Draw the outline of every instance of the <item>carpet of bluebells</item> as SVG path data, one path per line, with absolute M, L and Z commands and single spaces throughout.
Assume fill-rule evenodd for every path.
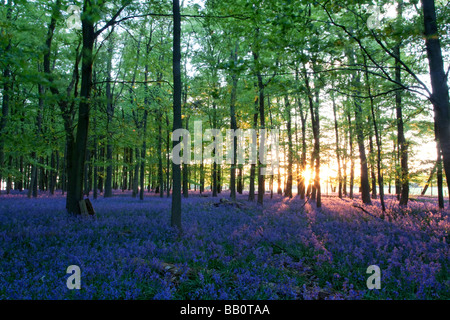
M 436 201 L 421 200 L 411 201 L 408 207 L 401 208 L 394 199 L 387 199 L 387 216 L 380 220 L 381 211 L 376 199 L 372 205 L 363 207 L 359 200 L 324 197 L 322 208 L 316 208 L 314 202 L 293 198 L 266 195 L 264 207 L 247 201 L 245 195 L 239 195 L 237 204 L 219 200 L 228 198 L 226 192 L 214 198 L 193 193 L 182 204 L 183 233 L 179 233 L 170 227 L 171 199 L 148 193 L 143 201 L 119 190 L 112 198 L 91 200 L 97 215 L 95 219 L 69 216 L 65 210 L 65 198 L 60 195 L 41 195 L 35 199 L 27 199 L 26 192 L 0 195 L 0 299 L 301 299 L 450 299 L 450 251 L 449 240 L 450 218 L 448 210 L 437 210 Z M 78 265 L 81 270 L 81 290 L 70 290 L 65 286 L 70 275 L 66 272 L 69 265 Z M 369 276 L 366 272 L 369 265 L 378 265 L 381 270 L 381 289 L 368 290 L 366 282 Z

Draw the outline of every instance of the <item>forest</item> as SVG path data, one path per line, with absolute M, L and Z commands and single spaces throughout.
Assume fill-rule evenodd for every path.
M 2 0 L 0 8 L 0 299 L 82 299 L 209 300 L 436 299 L 450 299 L 450 251 L 448 235 L 450 227 L 450 107 L 448 76 L 450 69 L 450 6 L 448 0 L 220 0 L 78 0 Z M 369 278 L 373 265 L 381 277 L 372 284 Z M 81 277 L 71 286 L 74 275 L 69 270 L 81 270 Z

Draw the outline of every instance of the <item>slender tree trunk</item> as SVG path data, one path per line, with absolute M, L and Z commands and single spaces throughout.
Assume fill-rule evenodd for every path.
M 237 126 L 236 116 L 235 109 L 237 97 L 237 89 L 238 77 L 235 71 L 233 69 L 231 72 L 232 84 L 230 100 L 230 128 L 234 132 L 238 129 Z M 233 138 L 233 156 L 232 163 L 230 169 L 230 197 L 232 200 L 236 200 L 236 184 L 237 150 L 237 145 L 238 141 L 236 135 Z M 238 43 L 236 43 L 235 49 L 231 51 L 230 61 L 233 61 L 233 65 L 236 66 L 237 62 L 237 57 Z
M 384 197 L 384 186 L 382 170 L 381 147 L 381 139 L 376 117 L 375 109 L 374 104 L 374 100 L 371 93 L 371 89 L 369 79 L 369 74 L 366 61 L 366 57 L 363 55 L 364 60 L 365 74 L 368 94 L 370 98 L 370 102 L 372 119 L 375 136 L 375 139 L 377 147 L 377 173 L 380 201 L 382 207 L 383 215 L 384 219 L 385 206 Z
M 204 191 L 205 181 L 205 176 L 204 167 L 203 158 L 200 165 L 200 193 L 201 195 Z
M 285 193 L 286 198 L 287 197 L 292 198 L 292 180 L 293 182 L 292 173 L 293 160 L 292 147 L 292 142 L 291 121 L 291 113 L 289 101 L 287 95 L 285 95 L 285 104 L 287 120 L 287 128 L 288 142 L 287 159 L 288 157 L 287 177 Z
M 371 204 L 370 191 L 369 179 L 368 172 L 367 160 L 365 151 L 364 140 L 363 125 L 364 127 L 362 116 L 362 110 L 360 102 L 355 101 L 355 120 L 357 140 L 360 157 L 361 171 L 360 177 L 361 181 L 361 197 L 364 204 Z
M 257 26 L 256 31 L 256 43 L 252 50 L 253 59 L 255 64 L 255 71 L 257 79 L 258 95 L 257 101 L 259 104 L 259 112 L 260 124 L 259 129 L 263 130 L 264 133 L 265 127 L 264 92 L 265 86 L 262 79 L 261 68 L 259 57 L 260 53 L 259 38 L 259 29 Z M 261 134 L 259 138 L 258 167 L 258 193 L 257 202 L 259 205 L 263 205 L 263 202 L 265 190 L 265 176 L 261 173 L 264 166 L 261 160 L 261 157 L 264 156 L 262 151 L 265 147 L 265 135 Z M 255 128 L 256 130 L 257 126 L 256 124 Z
M 444 207 L 443 185 L 443 179 L 442 160 L 442 156 L 441 151 L 438 143 L 437 150 L 437 177 L 438 197 L 438 204 L 439 208 L 443 209 Z
M 166 114 L 166 129 L 167 127 L 166 134 L 166 151 L 167 149 L 166 158 L 166 184 L 167 198 L 171 197 L 170 196 L 171 185 L 170 172 L 170 129 L 169 131 L 170 122 L 169 117 L 167 112 Z M 181 171 L 180 172 L 180 185 L 181 183 Z M 182 128 L 182 125 L 180 125 L 180 128 Z M 181 170 L 181 166 L 180 165 L 180 170 Z M 173 176 L 173 171 L 172 174 Z
M 2 83 L 3 81 L 2 102 L 2 112 L 0 120 L 0 194 L 1 192 L 1 185 L 2 181 L 3 171 L 5 167 L 4 162 L 5 161 L 4 144 L 5 140 L 3 136 L 7 135 L 6 134 L 6 126 L 8 121 L 10 105 L 9 106 L 12 85 L 10 64 L 7 62 L 4 67 L 2 76 L 3 76 Z M 11 20 L 12 16 L 12 1 L 8 0 L 7 4 L 6 17 L 7 21 Z M 6 47 L 4 50 L 4 56 L 7 57 L 9 52 L 12 47 L 12 39 L 7 37 L 4 39 L 8 39 Z
M 395 94 L 397 125 L 397 136 L 398 152 L 400 163 L 399 179 L 399 183 L 400 205 L 407 205 L 409 197 L 409 184 L 408 161 L 408 145 L 405 138 L 404 134 L 404 130 L 402 110 L 402 90 L 396 90 Z M 401 83 L 400 49 L 401 43 L 399 43 L 394 47 L 393 52 L 396 57 L 395 64 L 395 80 L 397 83 Z M 402 14 L 402 1 L 399 1 L 398 6 L 398 17 L 401 18 Z
M 182 190 L 183 196 L 184 198 L 188 198 L 189 192 L 188 193 L 189 187 L 189 164 L 184 162 L 183 163 L 182 171 L 183 177 L 183 181 Z M 189 116 L 187 116 L 185 122 L 185 129 L 189 131 Z M 184 105 L 186 105 L 187 101 L 185 97 Z
M 371 186 L 372 196 L 371 194 L 372 199 L 377 199 L 376 180 L 375 168 L 373 160 L 374 153 L 374 149 L 372 133 L 369 136 L 369 156 L 371 180 Z M 367 120 L 370 121 L 370 118 Z
M 249 192 L 248 201 L 254 201 L 255 199 L 255 180 L 256 164 L 252 162 L 251 166 L 250 173 Z M 255 102 L 255 107 L 253 119 L 253 126 L 256 132 L 257 128 L 258 118 L 258 98 Z M 252 144 L 256 146 L 256 137 L 257 136 L 253 137 Z
M 363 113 L 361 103 L 358 98 L 354 98 L 355 127 L 357 142 L 359 151 L 360 165 L 361 195 L 362 202 L 365 204 L 371 204 L 370 189 L 368 169 L 367 159 L 365 150 L 364 139 L 364 130 Z M 356 89 L 356 93 L 360 92 L 359 91 L 360 85 L 360 74 L 356 71 L 352 76 L 352 84 Z M 354 65 L 355 63 L 354 53 L 353 50 L 349 50 L 347 53 L 350 65 Z
M 217 197 L 218 187 L 217 166 L 216 157 L 216 148 L 214 148 L 213 151 L 213 158 L 214 160 L 212 164 L 212 195 L 213 197 Z M 213 103 L 213 116 L 212 127 L 215 128 L 217 127 L 217 107 L 216 103 Z M 214 136 L 214 142 L 216 138 Z
M 139 194 L 140 200 L 144 200 L 144 186 L 145 170 L 145 166 L 146 160 L 145 162 L 146 154 L 146 143 L 147 123 L 148 111 L 147 108 L 144 112 L 143 119 L 143 135 L 142 140 L 143 138 L 141 150 L 140 169 L 140 189 Z
M 336 156 L 338 164 L 338 197 L 342 199 L 342 183 L 341 162 L 341 158 L 339 135 L 338 125 L 337 114 L 337 109 L 333 91 L 331 91 L 331 95 L 333 108 L 334 122 L 335 135 L 336 147 Z M 333 85 L 334 87 L 334 82 Z
M 301 104 L 300 100 L 299 98 L 298 102 L 301 124 L 302 142 L 300 162 L 301 166 L 300 175 L 300 186 L 299 190 L 300 198 L 303 199 L 305 198 L 306 187 L 305 184 L 305 179 L 304 175 L 306 170 L 306 165 L 307 161 L 306 156 L 307 151 L 306 140 L 306 129 L 307 113 L 305 113 Z
M 93 159 L 93 198 L 96 199 L 98 198 L 98 167 L 96 163 L 97 159 L 98 148 L 97 143 L 97 136 L 95 133 L 94 140 Z M 94 129 L 96 126 L 96 122 L 94 119 Z
M 132 197 L 137 197 L 139 184 L 139 175 L 140 161 L 141 163 L 140 158 L 139 153 L 140 155 L 139 149 L 137 146 L 134 151 L 135 157 L 134 172 L 133 176 L 133 180 Z
M 355 167 L 353 151 L 353 129 L 352 125 L 350 112 L 348 112 L 347 117 L 349 128 L 349 143 L 350 171 L 349 192 L 349 199 L 353 199 L 354 179 L 354 167 Z
M 111 127 L 112 122 L 114 114 L 114 109 L 112 92 L 111 85 L 111 79 L 112 63 L 114 46 L 113 35 L 110 35 L 108 42 L 107 54 L 108 54 L 107 60 L 106 81 L 106 111 L 107 115 L 106 120 L 106 132 L 107 136 L 106 155 L 106 159 L 107 165 L 106 170 L 105 187 L 104 198 L 112 197 L 112 186 L 113 156 L 112 137 L 113 133 L 110 127 Z
M 163 186 L 163 171 L 162 156 L 163 158 L 162 151 L 162 126 L 160 121 L 159 121 L 162 117 L 161 113 L 159 112 L 160 117 L 157 119 L 158 123 L 158 141 L 157 146 L 158 166 L 158 189 L 161 199 L 164 195 Z
M 243 166 L 244 165 L 240 164 L 238 166 L 238 170 L 237 187 L 237 192 L 242 195 L 244 187 L 243 176 Z
M 436 161 L 433 167 L 429 177 L 424 187 L 421 192 L 421 195 L 424 196 L 433 178 L 436 171 L 437 166 L 437 162 Z

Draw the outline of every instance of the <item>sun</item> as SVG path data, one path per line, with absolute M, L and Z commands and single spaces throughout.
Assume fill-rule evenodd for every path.
M 305 169 L 302 173 L 302 175 L 304 179 L 305 185 L 308 185 L 309 184 L 312 177 L 312 171 L 309 169 Z

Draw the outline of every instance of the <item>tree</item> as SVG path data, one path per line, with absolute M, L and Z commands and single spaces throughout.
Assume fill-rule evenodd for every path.
M 173 0 L 173 19 L 174 23 L 173 44 L 173 81 L 174 85 L 173 94 L 173 130 L 182 129 L 181 112 L 181 100 L 182 96 L 181 75 L 181 48 L 180 44 L 181 32 L 181 22 L 179 0 Z M 172 201 L 171 218 L 171 225 L 177 228 L 181 231 L 182 226 L 181 223 L 181 171 L 180 164 L 172 163 L 173 181 Z M 173 147 L 174 147 L 178 144 L 174 140 Z
M 95 32 L 95 25 L 96 19 L 95 12 L 100 9 L 98 4 L 94 3 L 90 0 L 84 0 L 83 11 L 81 16 L 83 40 L 82 55 L 81 78 L 80 101 L 78 111 L 77 132 L 73 148 L 74 150 L 72 157 L 72 167 L 68 174 L 68 189 L 66 201 L 66 207 L 69 213 L 80 214 L 79 202 L 83 197 L 84 164 L 85 164 L 90 115 L 90 101 L 92 85 L 92 74 L 94 59 L 93 49 L 96 38 L 105 30 L 116 23 L 116 19 L 131 1 L 126 1 L 124 5 L 120 7 L 110 20 L 100 29 Z
M 429 63 L 430 76 L 432 89 L 432 94 L 430 98 L 434 108 L 436 132 L 436 139 L 438 144 L 438 148 L 440 147 L 442 154 L 444 170 L 447 178 L 447 185 L 450 197 L 450 119 L 450 108 L 449 95 L 447 81 L 447 75 L 444 70 L 443 60 L 437 26 L 435 4 L 435 0 L 421 0 L 424 19 L 424 28 L 426 49 Z

